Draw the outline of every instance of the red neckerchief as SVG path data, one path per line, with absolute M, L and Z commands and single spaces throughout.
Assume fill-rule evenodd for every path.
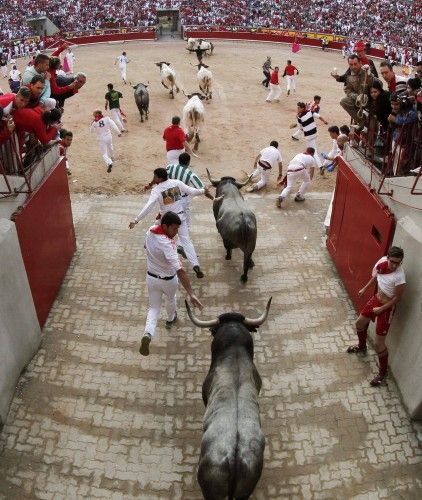
M 95 116 L 94 121 L 97 122 L 103 118 L 105 116 L 102 115 L 98 117 L 96 117 Z
M 388 264 L 388 260 L 387 260 L 380 263 L 376 266 L 377 273 L 380 274 L 389 274 L 395 272 L 389 268 Z

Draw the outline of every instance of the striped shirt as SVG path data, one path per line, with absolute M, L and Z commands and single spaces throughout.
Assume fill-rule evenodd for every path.
M 205 187 L 203 183 L 195 173 L 187 167 L 179 164 L 178 165 L 172 164 L 166 167 L 168 178 L 171 179 L 179 180 L 185 184 L 189 186 L 193 187 L 197 189 L 202 189 Z
M 309 109 L 302 113 L 297 116 L 298 123 L 300 127 L 303 131 L 305 138 L 312 139 L 317 136 L 317 129 L 316 124 L 314 119 L 319 117 L 318 113 L 314 113 Z

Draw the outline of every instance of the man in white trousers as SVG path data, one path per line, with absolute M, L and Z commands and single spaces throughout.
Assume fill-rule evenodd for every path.
M 296 75 L 299 75 L 299 72 L 297 68 L 293 65 L 292 64 L 291 60 L 287 60 L 287 64 L 284 70 L 283 77 L 283 78 L 286 77 L 287 83 L 287 94 L 289 97 L 291 89 L 292 90 L 296 93 L 295 72 L 296 70 Z
M 316 162 L 314 157 L 315 151 L 313 148 L 308 147 L 305 152 L 297 155 L 290 161 L 286 175 L 287 179 L 287 184 L 278 197 L 276 203 L 277 208 L 281 208 L 282 202 L 287 198 L 291 191 L 294 183 L 298 180 L 302 180 L 302 183 L 294 199 L 297 202 L 306 201 L 304 196 L 311 183 L 316 165 Z M 283 185 L 285 180 L 280 180 L 277 185 Z
M 282 157 L 278 147 L 279 145 L 277 141 L 273 140 L 268 147 L 261 150 L 254 162 L 254 170 L 252 174 L 252 178 L 256 178 L 260 175 L 260 180 L 247 189 L 247 192 L 252 192 L 260 190 L 268 183 L 270 174 L 272 168 L 278 166 L 279 171 L 278 180 L 282 179 Z
M 133 229 L 137 223 L 153 210 L 156 203 L 160 205 L 160 213 L 159 217 L 163 217 L 166 212 L 171 211 L 177 214 L 181 220 L 181 224 L 178 232 L 180 245 L 182 246 L 189 261 L 192 265 L 197 278 L 203 278 L 204 274 L 200 267 L 197 255 L 189 234 L 189 230 L 184 209 L 184 201 L 183 194 L 187 194 L 192 196 L 196 196 L 204 194 L 211 199 L 213 199 L 207 187 L 199 189 L 193 188 L 176 179 L 168 179 L 168 174 L 165 168 L 158 168 L 154 170 L 154 176 L 152 181 L 149 186 L 152 187 L 149 199 L 143 208 L 135 218 L 129 225 L 129 229 Z
M 121 132 L 126 132 L 122 119 L 120 112 L 120 100 L 123 96 L 121 92 L 114 90 L 113 84 L 110 83 L 107 85 L 108 91 L 105 95 L 105 110 L 110 109 L 111 118 L 115 123 Z
M 280 67 L 276 66 L 271 74 L 269 86 L 270 87 L 270 91 L 266 99 L 266 102 L 271 103 L 272 101 L 279 102 L 279 99 L 282 93 L 281 86 L 280 88 L 279 81 L 279 68 Z
M 126 55 L 126 52 L 122 52 L 122 54 L 116 58 L 115 62 L 115 66 L 117 63 L 120 73 L 120 75 L 125 85 L 127 82 L 127 65 L 129 61 Z
M 308 148 L 313 148 L 315 152 L 315 160 L 317 164 L 318 168 L 319 168 L 323 165 L 319 156 L 316 140 L 318 134 L 315 119 L 320 118 L 320 115 L 307 106 L 304 102 L 297 102 L 297 117 L 298 127 L 302 132 Z
M 177 234 L 182 222 L 179 216 L 173 212 L 167 211 L 161 219 L 161 224 L 152 226 L 146 233 L 144 246 L 147 258 L 147 272 L 146 281 L 149 299 L 149 307 L 144 332 L 139 351 L 141 355 L 148 356 L 150 343 L 155 331 L 160 312 L 163 296 L 166 298 L 166 329 L 170 329 L 177 319 L 177 309 L 176 296 L 179 280 L 186 291 L 193 305 L 202 309 L 203 305 L 194 294 L 187 273 L 183 268 L 178 256 L 174 239 Z
M 107 172 L 111 173 L 113 165 L 112 155 L 113 151 L 112 136 L 111 130 L 113 129 L 121 138 L 121 132 L 111 118 L 103 115 L 101 110 L 98 109 L 93 112 L 94 120 L 91 125 L 90 129 L 91 133 L 95 133 L 98 141 L 102 157 L 107 166 Z

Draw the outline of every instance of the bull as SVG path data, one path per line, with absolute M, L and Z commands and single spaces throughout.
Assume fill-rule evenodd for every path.
M 145 122 L 143 117 L 145 113 L 145 120 L 148 120 L 149 106 L 149 94 L 147 89 L 148 85 L 140 83 L 135 86 L 133 86 L 134 90 L 134 99 L 140 113 L 141 118 L 141 122 Z
M 219 181 L 212 179 L 210 173 L 207 168 L 208 178 L 216 189 L 216 197 L 213 204 L 213 210 L 216 223 L 217 229 L 222 238 L 224 246 L 226 250 L 226 260 L 230 260 L 232 256 L 232 249 L 240 248 L 244 254 L 243 265 L 243 273 L 240 279 L 244 284 L 248 279 L 248 271 L 255 266 L 251 256 L 255 250 L 257 234 L 257 226 L 255 214 L 249 209 L 239 189 L 245 185 L 250 181 L 251 175 L 243 183 L 237 182 L 233 177 L 222 177 Z
M 188 131 L 188 142 L 194 141 L 193 151 L 197 151 L 200 141 L 199 133 L 200 127 L 204 122 L 204 107 L 201 101 L 206 97 L 199 93 L 186 94 L 182 91 L 189 100 L 184 107 L 182 112 L 183 120 Z
M 202 63 L 197 65 L 198 69 L 197 77 L 200 91 L 205 95 L 206 101 L 212 98 L 212 73 L 207 66 Z
M 154 64 L 160 68 L 161 83 L 165 88 L 170 90 L 170 94 L 171 98 L 174 98 L 174 89 L 178 94 L 179 88 L 176 82 L 176 74 L 174 70 L 170 67 L 170 63 L 161 61 Z
M 192 52 L 199 48 L 203 50 L 205 54 L 211 56 L 213 53 L 214 48 L 214 44 L 212 42 L 201 39 L 192 38 L 188 38 L 187 42 L 187 46 L 186 49 L 191 52 Z
M 226 313 L 211 321 L 205 321 L 197 319 L 185 300 L 188 316 L 197 327 L 210 328 L 213 336 L 211 347 L 211 366 L 202 387 L 202 398 L 206 407 L 203 425 L 203 434 L 198 472 L 198 481 L 205 500 L 247 500 L 254 490 L 262 473 L 265 439 L 261 428 L 258 399 L 262 383 L 261 378 L 253 361 L 254 349 L 252 333 L 266 320 L 272 299 L 270 297 L 265 311 L 258 319 L 249 319 L 238 313 Z

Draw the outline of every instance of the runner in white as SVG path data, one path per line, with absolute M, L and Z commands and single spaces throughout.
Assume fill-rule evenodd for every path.
M 122 79 L 125 85 L 127 82 L 127 65 L 129 62 L 128 58 L 126 56 L 126 52 L 122 52 L 122 54 L 116 58 L 115 62 L 115 66 L 117 64 L 120 71 L 120 74 Z
M 278 149 L 278 141 L 271 141 L 270 146 L 267 147 L 261 150 L 254 162 L 254 167 L 255 169 L 252 174 L 252 178 L 260 176 L 260 180 L 247 189 L 248 192 L 252 192 L 257 191 L 264 187 L 268 183 L 270 174 L 272 168 L 278 166 L 279 170 L 278 179 L 281 179 L 282 175 L 282 157 L 280 152 Z
M 111 129 L 112 129 L 118 134 L 119 138 L 122 134 L 114 122 L 110 117 L 104 117 L 101 110 L 98 109 L 93 111 L 94 120 L 91 125 L 90 129 L 91 133 L 95 132 L 98 140 L 101 154 L 103 159 L 107 166 L 107 172 L 110 173 L 112 169 L 113 163 L 112 157 L 113 149 Z

